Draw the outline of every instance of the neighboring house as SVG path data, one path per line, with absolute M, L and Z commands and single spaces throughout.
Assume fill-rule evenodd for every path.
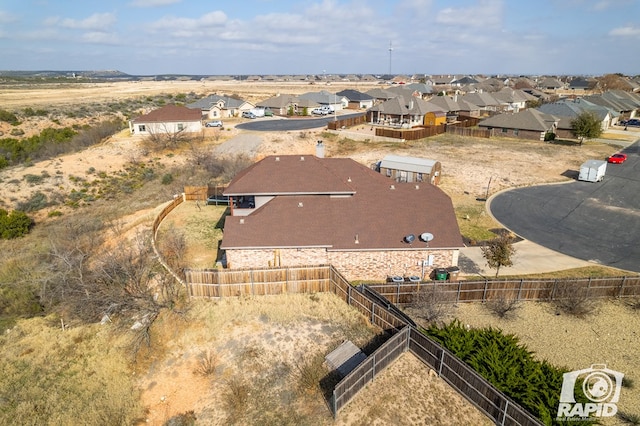
M 595 104 L 609 108 L 617 112 L 620 119 L 627 119 L 636 117 L 640 115 L 640 95 L 620 90 L 615 90 L 611 91 L 608 91 L 601 94 L 586 96 L 582 98 Z
M 527 105 L 527 101 L 536 101 L 535 97 L 521 90 L 504 87 L 505 88 L 491 94 L 494 98 L 500 102 L 501 111 L 509 111 L 518 112 L 523 109 L 525 109 Z
M 446 120 L 446 113 L 439 107 L 427 101 L 411 96 L 407 98 L 402 96 L 398 96 L 382 103 L 378 104 L 366 111 L 368 123 L 386 126 L 410 128 L 414 126 L 443 124 Z
M 501 101 L 497 99 L 494 95 L 490 93 L 486 93 L 482 91 L 472 93 L 468 93 L 458 98 L 462 100 L 470 103 L 479 107 L 480 111 L 480 115 L 485 116 L 497 112 L 501 112 L 502 108 Z
M 397 96 L 374 106 L 367 111 L 367 119 L 369 123 L 396 127 L 410 127 L 410 123 L 411 119 L 409 109 L 405 103 L 404 98 L 400 96 Z
M 587 79 L 583 77 L 578 77 L 571 79 L 568 86 L 569 90 L 573 91 L 577 93 L 583 93 L 594 88 L 597 82 L 596 81 Z
M 268 108 L 272 110 L 274 114 L 281 115 L 287 115 L 291 110 L 295 115 L 298 111 L 298 107 L 300 100 L 297 96 L 291 95 L 279 95 L 256 103 L 257 108 Z
M 549 91 L 554 92 L 558 90 L 562 89 L 566 87 L 565 83 L 561 82 L 559 79 L 551 77 L 547 77 L 542 79 L 542 80 L 538 82 L 538 88 L 544 91 Z
M 348 99 L 348 104 L 347 108 L 352 109 L 364 109 L 371 108 L 374 103 L 374 98 L 367 94 L 356 90 L 351 89 L 347 89 L 337 93 L 338 96 Z
M 159 109 L 155 110 L 129 121 L 129 127 L 132 134 L 145 135 L 170 134 L 175 134 L 180 132 L 191 133 L 201 132 L 202 128 L 202 115 L 199 109 L 191 109 L 183 106 L 171 105 L 167 105 Z
M 377 103 L 383 102 L 396 97 L 398 95 L 386 89 L 375 88 L 370 90 L 366 92 L 364 92 L 373 98 L 374 98 L 376 104 Z
M 613 113 L 617 118 L 618 114 L 605 107 L 597 105 L 585 100 L 579 98 L 575 100 L 564 100 L 552 103 L 544 104 L 536 109 L 544 113 L 555 116 L 561 119 L 557 127 L 556 135 L 561 138 L 575 138 L 570 122 L 584 112 L 591 112 L 600 120 L 602 130 L 605 131 L 609 128 L 613 121 Z
M 529 109 L 516 113 L 504 113 L 485 119 L 478 123 L 479 127 L 492 130 L 492 136 L 503 137 L 510 137 L 524 139 L 538 140 L 543 141 L 547 133 L 555 133 L 560 119 L 552 115 L 546 114 L 534 109 Z
M 433 92 L 433 88 L 432 86 L 425 83 L 413 83 L 406 85 L 407 88 L 412 90 L 416 93 L 419 94 L 419 97 L 423 98 L 423 99 L 430 96 Z
M 228 268 L 258 268 L 270 266 L 291 266 L 331 264 L 349 280 L 382 280 L 391 275 L 428 277 L 435 267 L 457 266 L 460 249 L 463 245 L 451 199 L 437 187 L 426 183 L 396 183 L 377 172 L 348 158 L 322 158 L 311 155 L 285 155 L 266 157 L 238 174 L 223 193 L 233 199 L 251 200 L 250 204 L 242 208 L 233 207 L 230 216 L 226 216 L 221 249 L 225 251 Z M 419 236 L 432 234 L 434 239 L 425 241 Z
M 241 116 L 242 112 L 251 110 L 255 107 L 252 103 L 239 99 L 227 96 L 216 95 L 214 94 L 201 99 L 193 103 L 187 105 L 188 108 L 201 110 L 203 117 L 210 119 L 231 118 Z
M 305 99 L 316 104 L 323 106 L 330 106 L 335 111 L 339 111 L 347 107 L 349 101 L 345 96 L 340 96 L 336 93 L 332 93 L 323 90 L 319 92 L 308 92 L 297 96 L 300 99 Z
M 435 160 L 413 157 L 393 155 L 386 155 L 376 166 L 377 171 L 386 176 L 398 182 L 427 182 L 435 185 L 439 184 L 441 176 L 441 163 Z

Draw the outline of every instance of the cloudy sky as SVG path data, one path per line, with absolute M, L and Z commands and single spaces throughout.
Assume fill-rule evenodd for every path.
M 640 0 L 248 0 L 82 0 L 1 0 L 0 5 L 0 70 L 119 70 L 133 75 L 174 74 L 384 74 L 443 73 L 476 74 L 574 74 L 597 75 L 618 72 L 630 75 L 640 74 Z

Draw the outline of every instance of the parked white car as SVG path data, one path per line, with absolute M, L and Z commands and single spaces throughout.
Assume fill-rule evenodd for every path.
M 332 107 L 327 105 L 326 105 L 319 107 L 312 110 L 312 114 L 319 115 L 327 115 L 333 113 L 334 111 Z

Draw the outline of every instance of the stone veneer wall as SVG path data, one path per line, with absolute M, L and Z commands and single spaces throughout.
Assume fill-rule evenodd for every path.
M 323 264 L 331 264 L 349 280 L 385 280 L 387 276 L 419 276 L 428 280 L 433 268 L 457 266 L 459 253 L 458 249 L 431 250 L 427 248 L 420 250 L 359 251 L 328 251 L 322 247 L 317 249 L 282 249 L 226 250 L 228 268 L 259 268 L 277 266 L 293 266 Z M 429 255 L 434 255 L 432 267 L 426 265 Z

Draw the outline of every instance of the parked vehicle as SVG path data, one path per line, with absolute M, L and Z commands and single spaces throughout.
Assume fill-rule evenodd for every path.
M 253 112 L 249 111 L 243 111 L 242 113 L 242 117 L 244 118 L 255 119 L 256 117 L 256 116 Z
M 622 153 L 617 153 L 608 157 L 607 160 L 608 163 L 616 164 L 620 164 L 627 160 L 627 155 Z
M 588 160 L 582 164 L 580 168 L 578 180 L 582 181 L 597 182 L 602 181 L 605 175 L 607 162 L 600 160 Z
M 624 125 L 627 126 L 640 127 L 640 119 L 630 119 L 626 121 Z
M 320 107 L 312 109 L 312 114 L 319 115 L 327 115 L 333 113 L 334 111 L 332 107 L 327 105 L 325 105 Z
M 218 127 L 222 128 L 223 126 L 223 122 L 220 120 L 213 120 L 215 121 L 207 122 L 205 125 L 205 127 Z
M 259 118 L 260 117 L 264 117 L 265 115 L 265 110 L 261 108 L 255 108 L 248 111 L 251 112 L 255 117 Z

